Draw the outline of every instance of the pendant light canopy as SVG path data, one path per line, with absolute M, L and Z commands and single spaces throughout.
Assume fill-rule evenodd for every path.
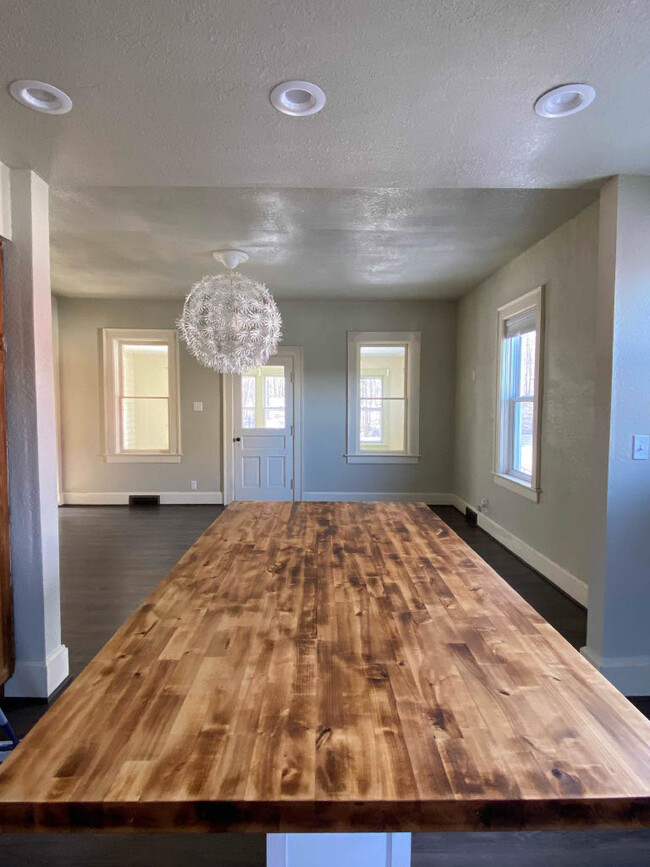
M 281 338 L 281 316 L 273 298 L 264 284 L 255 281 L 236 271 L 226 274 L 207 276 L 193 286 L 185 301 L 183 312 L 177 323 L 180 333 L 192 355 L 203 365 L 223 373 L 243 373 L 252 368 L 264 365 L 276 351 Z M 237 251 L 222 251 L 213 255 L 229 267 L 234 267 L 248 259 L 247 254 Z

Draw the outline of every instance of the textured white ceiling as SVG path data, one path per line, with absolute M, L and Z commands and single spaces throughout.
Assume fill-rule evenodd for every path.
M 650 173 L 650 3 L 643 0 L 315 0 L 4 0 L 1 5 L 0 52 L 0 158 L 11 165 L 28 166 L 61 185 L 368 187 L 552 187 L 578 184 L 617 173 Z M 295 119 L 278 114 L 267 101 L 272 85 L 289 78 L 308 78 L 325 88 L 329 101 L 320 115 Z M 596 86 L 598 98 L 589 111 L 558 121 L 539 119 L 531 108 L 536 97 L 551 86 L 580 80 Z M 46 117 L 16 104 L 6 88 L 16 78 L 46 79 L 68 92 L 75 104 L 71 115 Z
M 212 250 L 233 247 L 249 252 L 252 260 L 240 270 L 267 283 L 279 298 L 455 298 L 596 199 L 596 190 L 375 190 L 247 188 L 92 188 L 52 191 L 52 284 L 58 294 L 98 297 L 181 298 L 202 275 L 224 270 L 212 257 Z

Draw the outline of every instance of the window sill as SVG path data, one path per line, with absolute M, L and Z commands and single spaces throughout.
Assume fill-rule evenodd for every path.
M 495 483 L 534 502 L 539 502 L 539 497 L 542 489 L 533 487 L 515 477 L 494 472 L 493 471 L 492 476 Z
M 420 455 L 391 454 L 348 454 L 342 455 L 345 457 L 348 464 L 417 464 L 420 459 Z
M 108 463 L 180 463 L 182 458 L 182 454 L 104 454 L 104 460 Z

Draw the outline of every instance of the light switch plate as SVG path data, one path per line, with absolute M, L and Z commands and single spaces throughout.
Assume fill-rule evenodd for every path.
M 650 435 L 633 435 L 633 460 L 649 460 L 649 445 Z
M 197 401 L 193 402 L 193 407 L 194 411 L 199 412 L 203 411 L 203 402 Z

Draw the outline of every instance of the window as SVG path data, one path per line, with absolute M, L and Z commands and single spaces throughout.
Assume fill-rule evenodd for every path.
M 348 332 L 348 447 L 346 456 L 348 463 L 413 463 L 419 461 L 419 378 L 420 332 Z
M 170 330 L 103 329 L 106 460 L 110 462 L 180 462 L 178 395 L 178 353 L 176 331 Z
M 538 501 L 539 496 L 539 442 L 543 306 L 543 286 L 498 309 L 499 360 L 498 373 L 498 402 L 494 482 Z
M 285 370 L 283 366 L 269 366 L 254 368 L 241 376 L 241 392 L 242 428 L 273 429 L 285 429 Z

